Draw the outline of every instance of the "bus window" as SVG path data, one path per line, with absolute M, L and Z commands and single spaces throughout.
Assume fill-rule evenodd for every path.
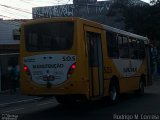
M 90 57 L 88 58 L 90 58 L 89 62 L 90 60 L 89 64 L 90 62 L 90 67 L 97 67 L 98 65 L 98 58 L 97 60 L 98 56 L 96 55 L 98 55 L 97 51 L 98 53 L 97 49 L 98 45 L 97 47 L 98 43 L 97 45 L 98 38 L 99 40 L 101 36 L 99 35 L 101 34 L 91 32 L 87 32 L 87 37 L 88 41 L 90 41 L 88 45 L 89 45 L 89 53 Z
M 116 34 L 112 32 L 107 31 L 106 34 L 107 45 L 108 51 L 108 56 L 112 58 L 118 58 L 119 56 L 119 54 L 118 51 L 119 53 L 118 49 L 118 45 L 116 37 Z
M 28 43 L 30 45 L 30 49 L 35 50 L 36 50 L 36 49 L 38 42 L 38 38 L 36 34 L 34 33 L 30 34 L 29 34 L 28 38 L 29 36 Z
M 123 44 L 124 54 L 124 58 L 129 58 L 129 52 L 128 39 L 127 37 L 123 37 Z
M 139 47 L 140 47 L 139 50 L 139 57 L 140 59 L 144 59 L 145 57 L 145 46 L 144 41 L 140 41 L 139 44 L 140 44 Z
M 38 24 L 30 25 L 26 26 L 24 30 L 25 30 L 25 35 L 26 47 L 28 51 L 49 51 L 62 50 L 66 50 L 71 48 L 73 43 L 73 30 L 74 26 L 73 22 L 56 22 L 52 23 L 48 23 Z
M 138 59 L 138 52 L 137 47 L 137 43 L 135 39 L 131 39 L 130 43 L 129 41 L 129 46 L 130 58 L 133 59 Z
M 128 38 L 126 37 L 118 36 L 118 40 L 119 50 L 120 58 L 129 58 L 129 51 L 128 42 Z

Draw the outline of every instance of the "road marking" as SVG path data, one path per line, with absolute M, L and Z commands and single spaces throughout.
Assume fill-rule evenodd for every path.
M 40 104 L 36 104 L 39 106 L 45 105 L 48 104 L 53 104 L 55 102 L 51 101 L 53 102 L 48 102 Z
M 10 112 L 17 111 L 25 109 L 26 108 L 16 108 L 16 109 L 5 111 L 4 112 L 4 113 L 7 112 L 5 113 Z

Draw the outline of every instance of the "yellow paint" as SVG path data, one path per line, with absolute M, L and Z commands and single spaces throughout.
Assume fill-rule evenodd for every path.
M 103 64 L 104 68 L 107 68 L 108 72 L 104 72 L 104 96 L 108 96 L 109 87 L 110 79 L 114 76 L 118 77 L 120 88 L 120 92 L 127 92 L 131 90 L 134 90 L 138 88 L 139 81 L 139 77 L 135 77 L 125 78 L 119 73 L 111 58 L 108 57 L 107 52 L 106 34 L 103 25 L 93 22 L 77 18 L 51 18 L 53 19 L 48 19 L 34 20 L 24 24 L 21 28 L 21 41 L 20 46 L 21 78 L 21 89 L 24 94 L 31 95 L 59 95 L 78 94 L 82 94 L 89 98 L 93 96 L 99 96 L 99 83 L 98 68 L 91 68 L 89 67 L 88 60 L 88 50 L 87 52 L 88 47 L 86 41 L 86 33 L 84 32 L 88 31 L 97 33 L 101 34 L 102 42 L 103 60 Z M 51 88 L 47 88 L 46 86 L 39 85 L 33 82 L 32 80 L 28 79 L 26 74 L 24 73 L 23 68 L 23 58 L 27 56 L 42 54 L 58 54 L 73 54 L 77 56 L 77 60 L 76 63 L 77 67 L 70 79 L 64 82 L 64 83 L 57 86 L 52 86 Z M 33 52 L 30 52 L 26 51 L 25 44 L 25 39 L 24 26 L 28 26 L 26 25 L 41 23 L 53 22 L 55 21 L 72 21 L 75 23 L 74 30 L 74 40 L 73 44 L 72 49 L 64 51 Z M 143 62 L 143 63 L 138 71 L 136 75 L 146 74 L 146 62 Z M 91 76 L 91 69 L 92 69 L 93 73 L 93 76 Z

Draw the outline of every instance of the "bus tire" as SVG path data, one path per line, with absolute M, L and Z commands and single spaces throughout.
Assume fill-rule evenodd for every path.
M 145 83 L 144 84 L 145 80 L 145 78 L 146 77 L 142 76 L 139 81 L 139 89 L 137 90 L 137 94 L 141 96 L 144 95 L 144 91 Z
M 109 100 L 111 104 L 114 104 L 118 102 L 119 98 L 119 93 L 120 95 L 119 90 L 119 85 L 117 80 L 111 80 L 111 82 L 109 88 Z

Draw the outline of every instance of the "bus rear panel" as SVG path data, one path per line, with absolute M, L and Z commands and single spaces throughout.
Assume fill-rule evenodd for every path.
M 78 47 L 82 47 L 78 45 L 76 31 L 77 26 L 76 24 L 76 20 L 67 20 L 65 21 L 57 19 L 55 20 L 45 20 L 40 23 L 40 20 L 32 21 L 22 26 L 21 35 L 21 88 L 23 93 L 29 95 L 45 96 L 58 95 L 64 95 L 62 96 L 69 95 L 83 95 L 88 96 L 89 92 L 88 91 L 88 84 L 87 80 L 83 77 L 86 72 L 85 71 L 81 71 L 82 67 L 85 69 L 88 69 L 83 66 L 85 63 L 80 62 L 81 57 L 79 57 L 82 52 L 77 52 Z

